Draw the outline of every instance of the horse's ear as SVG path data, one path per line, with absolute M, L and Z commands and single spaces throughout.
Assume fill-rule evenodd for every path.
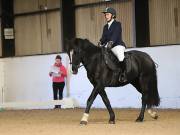
M 72 38 L 71 39 L 65 38 L 64 41 L 64 45 L 65 43 L 64 47 L 65 45 L 64 49 L 66 52 L 70 52 L 74 47 L 75 42 L 74 44 L 75 41 L 74 40 L 76 39 Z
M 84 40 L 85 42 L 89 42 L 89 40 L 85 38 Z
M 73 38 L 69 40 L 67 40 L 67 45 L 66 43 L 67 48 L 70 48 L 67 50 L 71 50 L 78 47 L 79 46 L 81 46 L 83 40 L 78 38 Z
M 78 45 L 78 39 L 77 38 L 73 38 L 72 41 L 73 46 L 74 45 Z

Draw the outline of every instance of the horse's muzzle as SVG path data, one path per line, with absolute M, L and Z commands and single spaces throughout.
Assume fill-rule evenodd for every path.
M 78 67 L 73 65 L 72 68 L 72 72 L 73 74 L 77 74 L 78 72 Z
M 76 74 L 78 73 L 78 70 L 72 70 L 74 71 L 71 73 Z

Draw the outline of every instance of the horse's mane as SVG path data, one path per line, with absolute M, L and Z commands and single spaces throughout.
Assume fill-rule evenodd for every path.
M 85 39 L 77 38 L 76 40 L 78 41 L 79 45 L 79 47 L 88 52 L 94 52 L 92 53 L 99 52 L 101 49 L 95 45 L 87 39 Z

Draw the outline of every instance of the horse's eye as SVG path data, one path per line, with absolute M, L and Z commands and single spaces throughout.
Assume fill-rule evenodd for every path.
M 74 50 L 74 54 L 78 54 L 79 52 L 79 50 Z

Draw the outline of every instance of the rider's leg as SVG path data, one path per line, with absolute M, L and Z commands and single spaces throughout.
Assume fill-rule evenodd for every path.
M 122 82 L 127 81 L 127 78 L 125 70 L 126 72 L 126 62 L 124 54 L 125 50 L 125 47 L 120 45 L 118 45 L 116 46 L 111 49 L 114 54 L 118 59 L 119 60 L 121 65 L 122 71 L 119 77 L 119 81 Z
M 125 47 L 124 46 L 118 45 L 116 46 L 111 49 L 114 54 L 118 59 L 121 63 L 123 61 L 125 56 L 124 57 Z

